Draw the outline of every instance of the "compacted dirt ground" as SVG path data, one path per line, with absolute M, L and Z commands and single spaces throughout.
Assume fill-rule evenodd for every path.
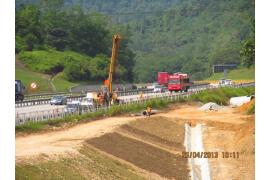
M 190 166 L 187 159 L 180 156 L 181 152 L 185 151 L 184 143 L 185 135 L 185 131 L 184 124 L 188 123 L 194 126 L 199 123 L 203 125 L 203 142 L 205 151 L 215 152 L 219 152 L 219 158 L 209 160 L 211 179 L 254 179 L 254 161 L 255 147 L 254 138 L 255 130 L 254 115 L 247 115 L 235 109 L 229 107 L 225 107 L 218 111 L 199 111 L 200 104 L 181 104 L 179 105 L 174 105 L 164 111 L 150 117 L 114 117 L 77 125 L 68 129 L 54 132 L 24 136 L 25 137 L 16 137 L 16 179 L 26 179 L 31 176 L 40 178 L 46 171 L 48 177 L 65 179 L 68 175 L 80 179 L 92 177 L 90 179 L 136 179 L 140 178 L 151 179 L 190 179 Z M 232 152 L 239 153 L 239 158 L 230 157 L 226 158 L 222 158 L 222 152 Z M 71 166 L 70 163 L 77 164 Z M 62 169 L 66 169 L 62 174 Z M 67 170 L 70 174 L 65 173 Z

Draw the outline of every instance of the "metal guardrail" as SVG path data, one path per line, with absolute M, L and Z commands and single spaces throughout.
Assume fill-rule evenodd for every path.
M 57 119 L 64 118 L 64 117 L 77 114 L 78 115 L 89 113 L 101 110 L 106 110 L 110 108 L 110 106 L 107 107 L 104 106 L 97 108 L 90 108 L 84 109 L 84 107 L 81 111 L 77 111 L 73 113 L 69 113 L 65 112 L 65 108 L 64 107 L 60 107 L 56 109 L 50 110 L 33 112 L 29 113 L 21 113 L 16 114 L 15 123 L 16 125 L 21 124 L 25 124 L 23 123 L 32 121 L 30 122 L 44 121 L 52 119 Z M 175 93 L 173 94 L 167 93 L 163 94 L 157 94 L 147 95 L 142 98 L 130 98 L 125 100 L 120 106 L 124 106 L 130 104 L 147 102 L 148 100 L 153 99 L 159 98 L 162 99 L 167 98 L 168 100 L 172 100 L 179 96 L 186 96 L 190 94 L 191 93 Z
M 57 93 L 47 93 L 35 94 L 25 95 L 24 98 L 26 100 L 34 100 L 45 99 L 53 97 L 51 96 L 60 95 L 71 96 L 75 96 L 82 95 L 82 93 L 78 93 L 64 92 L 59 92 Z
M 84 92 L 77 93 L 71 92 L 59 92 L 57 93 L 45 93 L 35 94 L 25 95 L 24 98 L 26 100 L 35 100 L 51 98 L 53 96 L 57 95 L 74 96 L 78 96 L 87 94 Z M 135 94 L 141 91 L 143 92 L 152 91 L 151 89 L 134 89 L 136 90 L 119 91 L 119 95 L 123 95 L 127 93 L 131 94 L 129 95 Z M 194 87 L 206 85 L 209 85 L 209 83 L 202 83 L 198 84 L 193 84 L 191 87 L 191 88 Z
M 16 114 L 15 123 L 16 125 L 31 121 L 34 122 L 41 121 L 45 121 L 51 119 L 57 119 L 72 115 L 73 114 L 82 114 L 89 113 L 101 110 L 102 109 L 106 110 L 110 108 L 111 107 L 102 107 L 95 109 L 84 109 L 81 111 L 77 111 L 71 114 L 64 111 L 64 107 L 63 107 L 52 110 L 40 111 L 30 113 L 26 113 Z M 149 101 L 147 100 L 156 99 L 175 100 L 178 98 L 188 98 L 191 94 L 198 93 L 204 90 L 209 89 L 215 89 L 219 87 L 215 87 L 208 85 L 200 88 L 192 89 L 191 90 L 191 91 L 183 93 L 172 93 L 168 92 L 161 94 L 157 94 L 153 93 L 148 95 L 148 94 L 142 97 L 132 97 L 128 99 L 125 99 L 121 105 L 119 106 L 128 105 L 126 104 L 143 103 Z M 254 82 L 250 83 L 248 83 L 233 85 L 230 87 L 241 88 L 239 87 L 255 86 Z
M 20 107 L 31 106 L 43 104 L 49 104 L 50 102 L 51 97 L 54 95 L 65 95 L 67 96 L 67 99 L 70 100 L 82 100 L 80 99 L 86 96 L 86 93 L 82 94 L 84 93 L 78 95 L 70 93 L 63 93 L 61 94 L 50 94 L 52 96 L 48 97 L 44 97 L 43 93 L 41 97 L 43 98 L 38 99 L 31 99 L 20 102 L 15 102 L 15 107 Z M 121 91 L 117 92 L 118 96 L 135 95 L 141 93 L 139 92 L 146 93 L 150 93 L 154 90 L 148 89 L 142 89 L 140 90 L 136 89 L 138 90 Z M 38 95 L 33 96 L 35 97 L 39 97 L 40 96 Z M 50 95 L 49 94 L 45 94 L 48 95 Z M 66 95 L 71 95 L 69 96 Z
M 16 102 L 15 105 L 15 107 L 21 107 L 38 105 L 43 104 L 49 104 L 50 102 L 50 97 L 47 98 L 37 99 L 28 100 L 20 102 Z M 147 93 L 151 93 L 154 91 L 151 89 L 135 89 L 137 90 L 120 91 L 118 92 L 118 96 L 136 95 L 140 93 L 149 94 Z M 210 88 L 210 84 L 208 83 L 203 83 L 201 84 L 193 84 L 190 88 L 191 92 L 193 89 Z M 77 95 L 70 93 L 66 93 L 67 96 L 67 94 L 71 95 L 67 97 L 68 99 L 73 100 L 80 100 L 81 98 L 86 96 L 86 93 Z M 246 83 L 235 85 L 231 85 L 235 87 L 252 84 L 253 83 L 255 86 L 255 83 L 254 82 L 251 83 Z M 49 94 L 41 94 L 44 98 L 44 95 L 52 95 L 50 96 L 57 95 L 61 95 L 59 94 L 47 93 Z M 36 97 L 37 97 L 41 95 L 33 95 Z M 63 91 L 62 95 L 66 94 Z
M 55 95 L 63 95 L 67 96 L 67 98 L 75 100 L 79 100 L 77 99 L 86 96 L 86 93 L 75 93 L 65 92 L 61 92 L 59 93 L 47 93 L 39 94 L 27 95 L 25 96 L 25 100 L 21 102 L 15 102 L 15 107 L 33 106 L 36 105 L 45 104 L 49 104 L 51 97 Z M 147 94 L 148 93 L 152 93 L 153 91 L 153 89 L 137 89 L 135 90 L 121 91 L 117 92 L 118 96 L 135 95 L 141 93 Z M 191 90 L 194 87 L 202 86 L 206 86 L 210 84 L 208 83 L 204 83 L 202 84 L 195 84 L 191 86 Z
M 16 102 L 15 107 L 19 108 L 20 107 L 30 106 L 39 105 L 46 104 L 50 104 L 50 102 L 51 98 L 45 98 L 45 99 L 29 100 L 20 102 Z M 84 96 L 80 95 L 82 96 L 73 96 L 67 97 L 68 102 L 69 101 L 74 100 L 81 100 L 81 99 L 86 96 Z

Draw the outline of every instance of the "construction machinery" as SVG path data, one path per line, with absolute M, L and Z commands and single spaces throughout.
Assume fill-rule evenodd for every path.
M 105 80 L 103 86 L 101 86 L 100 91 L 97 93 L 91 92 L 87 93 L 87 96 L 82 100 L 81 105 L 85 107 L 94 107 L 107 106 L 113 104 L 119 104 L 120 101 L 119 100 L 116 92 L 113 91 L 112 80 L 113 82 L 113 75 L 115 72 L 115 71 L 117 64 L 118 51 L 119 47 L 119 43 L 121 38 L 120 35 L 114 35 L 112 41 L 112 52 L 110 62 L 108 79 Z
M 81 101 L 80 106 L 81 104 L 82 109 L 94 109 L 102 105 L 103 105 L 102 99 L 98 97 L 98 94 L 100 93 L 94 92 L 88 92 L 86 96 L 87 97 L 84 97 Z
M 113 75 L 115 72 L 116 67 L 117 65 L 117 61 L 119 46 L 119 44 L 121 37 L 120 35 L 114 35 L 112 41 L 112 52 L 110 61 L 109 74 L 108 79 L 104 81 L 105 86 L 102 86 L 101 89 L 101 93 L 104 99 L 104 102 L 110 104 L 119 104 L 119 101 L 118 96 L 116 92 L 113 92 L 113 88 L 112 83 L 113 79 Z

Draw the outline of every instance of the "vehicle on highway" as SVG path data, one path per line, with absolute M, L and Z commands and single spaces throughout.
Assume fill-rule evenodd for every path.
M 160 85 L 155 85 L 153 91 L 155 93 L 159 93 L 164 92 L 164 87 Z
M 169 73 L 167 72 L 158 72 L 157 81 L 159 85 L 162 85 L 167 86 L 168 85 Z
M 67 103 L 67 98 L 65 96 L 61 95 L 55 95 L 57 96 L 53 96 L 51 99 L 50 104 L 53 105 L 66 105 Z
M 84 97 L 81 102 L 80 104 L 84 109 L 86 108 L 90 109 L 88 108 L 95 108 L 96 106 L 96 99 L 95 101 L 94 97 L 89 96 L 89 94 L 88 92 L 88 96 Z
M 65 113 L 73 114 L 77 112 L 78 114 L 80 111 L 80 101 L 74 101 L 67 103 L 67 104 L 64 110 Z
M 22 80 L 15 80 L 15 101 L 23 101 L 24 97 L 24 92 L 25 88 L 21 81 Z
M 219 82 L 218 86 L 219 85 L 221 87 L 233 85 L 233 81 L 230 79 L 220 79 Z
M 174 73 L 173 75 L 169 75 L 168 90 L 171 92 L 176 91 L 174 92 L 183 91 L 187 92 L 190 87 L 192 84 L 190 82 L 190 78 L 188 74 L 178 73 Z

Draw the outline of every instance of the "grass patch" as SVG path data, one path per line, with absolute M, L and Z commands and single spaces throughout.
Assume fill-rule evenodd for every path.
M 62 158 L 56 161 L 51 160 L 37 163 L 16 165 L 15 173 L 16 179 L 22 179 L 20 180 L 29 179 L 79 179 L 126 179 L 128 176 L 128 179 L 145 179 L 137 175 L 135 170 L 131 167 L 108 157 L 100 153 L 85 145 L 78 151 L 84 156 L 79 156 L 71 158 Z
M 248 68 L 244 68 L 240 69 L 232 70 L 228 72 L 227 77 L 228 79 L 237 80 L 254 80 L 255 78 L 255 68 L 253 67 L 249 69 Z M 205 80 L 219 80 L 219 79 L 224 77 L 224 73 L 216 73 L 214 74 L 210 77 Z
M 26 88 L 27 93 L 37 93 L 48 92 L 52 92 L 52 91 L 49 86 L 49 77 L 48 75 L 44 75 L 37 73 L 29 71 L 29 70 L 17 67 L 15 69 L 15 79 L 21 80 L 24 85 Z M 38 84 L 38 86 L 37 90 L 31 92 L 29 89 L 30 85 L 33 81 L 34 82 Z
M 197 94 L 193 94 L 187 99 L 182 97 L 178 97 L 178 99 L 171 100 L 171 99 L 166 100 L 158 99 L 154 99 L 146 101 L 136 104 L 125 104 L 117 106 L 113 106 L 107 110 L 101 110 L 81 115 L 74 115 L 66 117 L 62 119 L 58 119 L 45 121 L 32 122 L 28 122 L 22 125 L 16 125 L 16 132 L 22 131 L 20 132 L 36 132 L 40 130 L 44 129 L 49 126 L 58 126 L 64 123 L 74 122 L 75 123 L 79 121 L 86 121 L 93 120 L 100 117 L 109 117 L 127 113 L 130 112 L 136 113 L 141 111 L 147 107 L 147 106 L 151 106 L 152 108 L 159 109 L 167 107 L 170 103 L 176 103 L 188 101 L 199 101 L 205 103 L 209 102 L 213 102 L 224 105 L 227 105 L 230 97 L 236 96 L 240 96 L 251 95 L 255 94 L 255 87 L 235 88 L 229 88 L 221 88 L 212 90 L 208 90 L 201 92 Z
M 61 92 L 69 91 L 70 88 L 78 84 L 74 83 L 73 83 L 67 80 L 64 76 L 63 72 L 62 72 L 60 73 L 59 73 L 53 78 L 52 82 L 54 85 L 56 89 L 56 91 Z
M 88 58 L 90 57 L 82 55 L 78 53 L 70 51 L 65 51 L 63 52 L 50 49 L 51 50 L 44 51 L 46 50 L 34 51 L 22 51 L 18 56 L 21 61 L 25 64 L 27 68 L 31 69 L 31 70 L 43 73 L 50 73 L 60 71 L 65 67 L 67 63 L 74 62 L 79 62 L 86 59 L 90 59 Z
M 238 96 L 254 95 L 255 93 L 255 87 L 251 87 L 237 88 L 223 87 L 225 88 L 221 88 L 204 91 L 197 94 L 193 94 L 190 96 L 190 100 L 195 101 L 199 101 L 205 103 L 210 102 L 214 102 L 221 105 L 228 105 L 228 102 L 231 97 Z
M 255 104 L 256 103 L 252 104 L 250 108 L 247 110 L 247 114 L 255 114 Z
M 252 100 L 250 103 L 250 104 L 247 109 L 246 112 L 248 114 L 255 114 L 255 100 Z

